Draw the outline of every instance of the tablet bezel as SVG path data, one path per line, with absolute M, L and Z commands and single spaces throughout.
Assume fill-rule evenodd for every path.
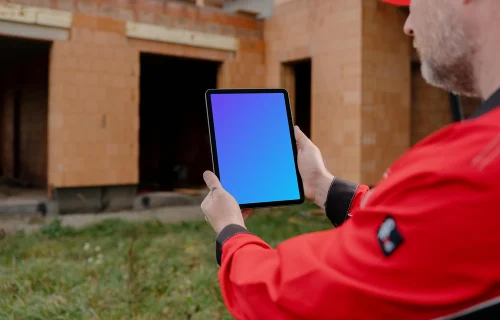
M 276 88 L 278 89 L 211 89 L 207 90 L 205 95 L 210 141 L 213 167 L 213 171 L 220 180 L 220 175 L 217 151 L 217 146 L 215 137 L 212 106 L 211 99 L 211 94 L 255 94 L 278 93 L 282 93 L 284 96 L 286 107 L 290 136 L 293 152 L 297 180 L 300 198 L 295 200 L 289 200 L 269 202 L 261 202 L 255 203 L 239 204 L 241 209 L 251 209 L 271 207 L 277 207 L 304 204 L 305 198 L 302 179 L 298 168 L 297 153 L 297 148 L 294 131 L 294 126 L 292 118 L 288 92 L 284 89 Z

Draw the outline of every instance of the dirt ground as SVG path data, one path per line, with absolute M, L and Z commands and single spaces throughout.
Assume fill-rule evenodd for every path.
M 53 219 L 60 218 L 63 225 L 77 228 L 109 219 L 115 219 L 120 218 L 129 221 L 138 221 L 159 220 L 166 223 L 172 223 L 184 221 L 203 220 L 204 216 L 201 210 L 200 206 L 183 206 L 179 207 L 168 207 L 142 211 L 126 211 L 110 213 L 101 213 L 97 214 L 93 213 L 64 215 L 48 217 L 43 218 L 39 215 L 15 214 L 0 214 L 0 232 L 10 233 L 22 230 L 29 232 L 37 230 L 45 224 L 50 223 Z

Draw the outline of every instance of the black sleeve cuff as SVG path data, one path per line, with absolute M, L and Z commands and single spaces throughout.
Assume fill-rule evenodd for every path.
M 337 227 L 344 223 L 347 220 L 350 207 L 359 185 L 354 183 L 337 178 L 335 178 L 332 183 L 329 190 L 325 204 L 325 208 L 326 214 L 330 221 Z
M 222 253 L 222 247 L 225 242 L 229 239 L 235 235 L 240 234 L 246 234 L 244 233 L 250 234 L 250 233 L 247 229 L 242 226 L 234 224 L 233 224 L 226 226 L 219 234 L 216 239 L 216 257 L 217 263 L 220 267 L 221 263 Z

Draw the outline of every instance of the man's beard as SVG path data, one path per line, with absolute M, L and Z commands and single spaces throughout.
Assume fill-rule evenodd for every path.
M 441 22 L 439 31 L 430 36 L 429 42 L 433 46 L 427 46 L 421 56 L 421 71 L 425 80 L 430 84 L 456 94 L 468 96 L 478 96 L 478 92 L 474 75 L 473 60 L 475 52 L 475 45 L 467 36 L 465 31 L 457 22 L 454 18 L 446 19 L 447 24 Z
M 431 59 L 427 60 L 422 60 L 422 64 L 421 69 L 422 75 L 427 82 L 432 85 L 438 87 L 455 94 L 473 97 L 478 95 L 475 84 L 472 64 L 469 58 L 464 57 L 451 60 L 444 63 L 440 63 Z

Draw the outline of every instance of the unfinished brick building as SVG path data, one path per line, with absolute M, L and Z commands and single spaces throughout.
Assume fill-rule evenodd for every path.
M 258 0 L 246 1 L 199 0 L 187 1 L 141 0 L 0 0 L 0 167 L 4 174 L 44 190 L 48 198 L 58 200 L 62 211 L 76 210 L 83 205 L 97 210 L 106 207 L 128 207 L 138 193 L 145 190 L 169 190 L 202 186 L 201 173 L 211 167 L 211 162 L 203 92 L 209 88 L 235 88 L 284 87 L 290 92 L 295 120 L 322 150 L 329 169 L 344 178 L 373 185 L 393 161 L 421 138 L 451 121 L 448 94 L 425 84 L 420 74 L 410 40 L 401 32 L 407 14 L 402 10 L 373 0 Z M 469 113 L 478 101 L 467 101 L 465 113 Z

